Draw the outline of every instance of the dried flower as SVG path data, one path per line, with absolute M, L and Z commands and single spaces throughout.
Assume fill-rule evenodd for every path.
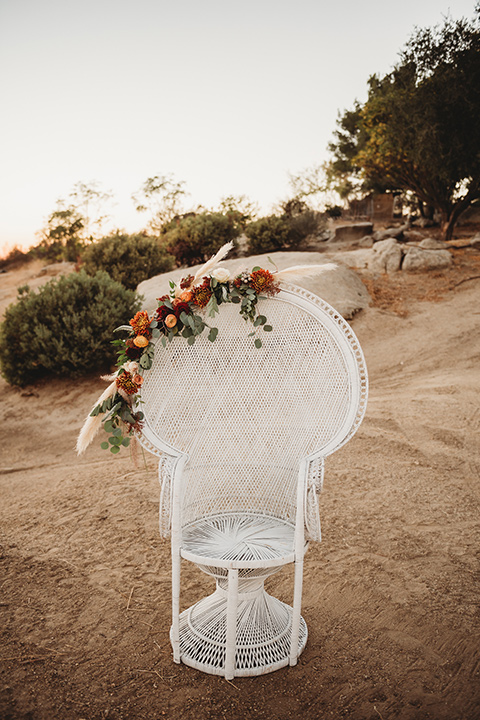
M 166 317 L 164 321 L 166 326 L 169 328 L 173 328 L 177 323 L 177 318 L 175 314 L 174 314 L 169 313 Z
M 149 340 L 143 335 L 137 335 L 133 340 L 133 344 L 139 348 L 144 348 L 148 346 L 149 342 Z
M 122 373 L 117 376 L 116 381 L 117 388 L 120 393 L 123 396 L 127 395 L 128 396 L 136 394 L 138 392 L 139 386 L 134 379 L 137 375 L 133 376 L 130 372 L 124 370 Z
M 161 305 L 157 308 L 156 313 L 156 319 L 160 322 L 164 322 L 167 315 L 171 314 L 172 310 L 169 306 L 163 305 Z
M 206 276 L 204 279 L 202 284 L 198 286 L 194 287 L 192 292 L 193 296 L 192 300 L 197 306 L 202 308 L 207 305 L 212 295 L 211 283 L 210 282 L 210 277 Z
M 262 269 L 253 271 L 250 275 L 250 285 L 258 294 L 263 293 L 272 295 L 279 292 L 279 288 L 275 282 L 274 276 L 268 270 Z
M 143 348 L 139 347 L 135 344 L 135 338 L 127 338 L 125 345 L 125 353 L 130 360 L 135 360 L 139 358 L 143 351 Z
M 184 290 L 179 296 L 179 300 L 183 301 L 187 303 L 191 301 L 193 297 L 193 293 L 189 290 Z
M 146 311 L 140 311 L 130 320 L 130 324 L 132 327 L 135 335 L 143 335 L 150 339 L 151 335 L 150 323 L 151 321 Z
M 173 306 L 174 312 L 177 318 L 178 319 L 181 313 L 184 312 L 187 314 L 191 313 L 190 305 L 189 307 L 188 302 L 184 302 L 184 301 L 180 299 L 173 302 Z
M 181 289 L 185 289 L 190 288 L 191 285 L 194 279 L 194 275 L 189 275 L 184 278 L 182 278 L 179 284 Z

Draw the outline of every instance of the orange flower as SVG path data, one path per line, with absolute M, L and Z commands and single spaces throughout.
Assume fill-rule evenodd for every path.
M 133 339 L 133 343 L 136 347 L 141 348 L 147 347 L 149 343 L 149 340 L 143 335 L 138 335 Z
M 132 327 L 135 335 L 143 335 L 150 339 L 151 334 L 150 323 L 151 321 L 146 311 L 140 311 L 130 320 L 130 324 Z
M 185 290 L 180 294 L 178 299 L 185 302 L 189 302 L 191 301 L 193 297 L 193 293 L 189 290 Z
M 125 371 L 116 377 L 116 381 L 117 389 L 119 390 L 120 394 L 124 393 L 128 396 L 137 393 L 139 386 L 135 381 L 136 374 L 134 377 L 129 371 Z
M 133 377 L 133 382 L 140 388 L 143 383 L 144 379 L 141 375 L 137 374 L 136 373 Z
M 264 293 L 273 294 L 277 293 L 279 289 L 275 282 L 274 276 L 268 270 L 262 269 L 258 269 L 260 270 L 254 271 L 250 274 L 250 286 L 254 289 L 256 293 Z
M 194 287 L 193 292 L 193 296 L 192 301 L 198 306 L 202 308 L 207 305 L 212 295 L 212 292 L 210 282 L 210 277 L 206 276 L 202 284 Z
M 177 323 L 177 318 L 174 314 L 170 314 L 166 316 L 165 321 L 164 320 L 165 324 L 168 328 L 173 328 Z

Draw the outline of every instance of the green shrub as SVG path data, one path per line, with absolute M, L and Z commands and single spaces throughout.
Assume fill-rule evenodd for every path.
M 248 240 L 249 253 L 254 254 L 259 254 L 278 251 L 288 249 L 290 244 L 290 233 L 291 231 L 289 219 L 286 215 L 279 216 L 271 215 L 250 223 L 245 230 Z
M 100 270 L 106 271 L 112 278 L 130 289 L 135 289 L 140 282 L 153 276 L 173 269 L 175 260 L 159 243 L 157 239 L 144 235 L 138 235 L 117 234 L 102 239 L 92 244 L 85 249 L 81 257 L 84 269 L 89 275 L 93 275 Z
M 295 250 L 307 236 L 317 234 L 323 231 L 326 226 L 325 217 L 307 206 L 303 201 L 290 201 L 284 204 L 284 212 L 281 216 L 275 215 L 267 216 L 249 224 L 245 230 L 248 240 L 248 246 L 250 254 L 259 254 L 284 250 Z
M 0 270 L 6 270 L 23 265 L 29 262 L 33 259 L 32 255 L 27 251 L 23 251 L 22 249 L 15 245 L 8 253 L 4 258 L 0 258 Z
M 225 244 L 230 241 L 235 241 L 241 231 L 241 224 L 235 213 L 206 212 L 199 214 L 191 213 L 174 219 L 162 228 L 162 237 L 169 252 L 174 255 L 178 264 L 189 266 L 205 262 Z
M 101 271 L 92 277 L 81 271 L 48 282 L 35 293 L 27 287 L 20 288 L 18 301 L 7 308 L 4 321 L 0 327 L 0 372 L 10 384 L 23 386 L 46 375 L 65 376 L 73 377 L 88 373 L 113 361 L 115 356 L 112 344 L 113 330 L 130 319 L 139 308 L 139 300 L 136 294 L 111 279 L 107 273 Z

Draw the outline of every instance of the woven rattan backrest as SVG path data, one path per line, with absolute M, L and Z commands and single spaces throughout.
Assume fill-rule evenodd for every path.
M 145 415 L 144 442 L 151 449 L 168 446 L 189 456 L 184 475 L 183 523 L 201 516 L 235 511 L 260 512 L 294 520 L 299 461 L 314 454 L 328 455 L 344 443 L 356 430 L 364 413 L 366 398 L 366 375 L 362 352 L 351 329 L 329 305 L 303 290 L 289 286 L 274 297 L 259 301 L 259 310 L 273 327 L 273 332 L 257 331 L 264 345 L 258 350 L 249 334 L 253 328 L 240 317 L 237 305 L 224 304 L 211 324 L 219 329 L 218 338 L 212 344 L 205 333 L 190 347 L 183 338 L 176 338 L 164 348 L 158 343 L 152 368 L 146 373 L 142 391 L 142 409 Z

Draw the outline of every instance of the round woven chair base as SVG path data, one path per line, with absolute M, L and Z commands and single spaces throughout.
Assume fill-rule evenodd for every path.
M 240 595 L 238 604 L 234 677 L 258 675 L 274 671 L 289 664 L 291 630 L 292 626 L 292 608 L 279 600 L 267 594 L 262 588 L 257 592 Z M 226 593 L 218 588 L 214 593 L 183 612 L 180 616 L 180 659 L 184 664 L 210 674 L 224 675 L 226 648 L 226 612 L 227 606 Z M 298 650 L 298 655 L 302 652 L 306 644 L 308 632 L 305 621 L 301 617 Z

